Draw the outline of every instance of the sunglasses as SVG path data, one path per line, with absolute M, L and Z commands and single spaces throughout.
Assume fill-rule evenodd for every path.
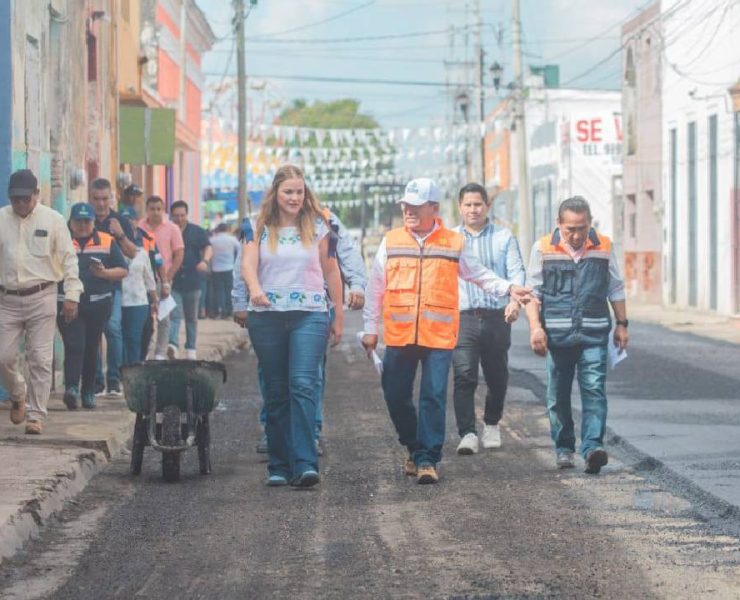
M 30 203 L 34 197 L 30 196 L 13 196 L 11 197 L 10 198 L 10 202 L 13 203 Z

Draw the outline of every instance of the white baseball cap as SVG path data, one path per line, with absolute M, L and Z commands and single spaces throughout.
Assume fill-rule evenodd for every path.
M 404 196 L 396 203 L 404 203 L 415 206 L 420 206 L 428 202 L 440 203 L 440 197 L 439 189 L 435 182 L 428 178 L 417 178 L 409 182 L 405 189 Z

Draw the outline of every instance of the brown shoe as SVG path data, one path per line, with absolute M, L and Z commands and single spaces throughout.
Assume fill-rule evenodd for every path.
M 439 479 L 435 466 L 430 464 L 418 465 L 417 483 L 422 484 L 436 484 Z
M 26 423 L 25 433 L 31 435 L 38 435 L 42 433 L 42 425 L 40 421 L 31 420 Z
M 414 477 L 417 476 L 417 468 L 411 456 L 409 456 L 404 463 L 404 471 L 405 475 Z
M 23 423 L 25 419 L 26 410 L 26 406 L 25 395 L 19 399 L 11 399 L 10 419 L 12 423 L 17 425 Z

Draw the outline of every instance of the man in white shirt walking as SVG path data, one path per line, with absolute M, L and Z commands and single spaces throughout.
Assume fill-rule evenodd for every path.
M 460 303 L 460 331 L 453 357 L 454 385 L 453 397 L 458 430 L 461 440 L 457 448 L 458 454 L 469 455 L 478 452 L 479 442 L 476 430 L 475 405 L 475 393 L 479 379 L 479 365 L 482 369 L 487 388 L 481 440 L 484 449 L 499 448 L 502 444 L 499 423 L 502 417 L 508 381 L 508 352 L 511 342 L 511 323 L 518 317 L 519 305 L 507 296 L 496 297 L 486 293 L 478 287 L 460 279 L 458 283 Z M 460 190 L 458 201 L 462 225 L 452 230 L 463 235 L 466 249 L 473 253 L 485 267 L 492 270 L 500 277 L 519 285 L 524 285 L 526 275 L 518 243 L 511 231 L 488 220 L 490 204 L 485 188 L 479 184 L 469 183 Z
M 65 298 L 62 309 L 63 318 L 69 322 L 77 316 L 79 299 L 83 289 L 79 276 L 77 258 L 64 217 L 52 209 L 40 204 L 37 179 L 30 170 L 24 169 L 11 174 L 8 189 L 10 205 L 0 209 L 0 379 L 11 395 L 10 419 L 15 425 L 27 420 L 25 432 L 29 434 L 42 434 L 42 423 L 46 416 L 52 376 L 53 343 L 57 311 L 57 282 L 63 281 Z M 30 377 L 27 383 L 21 372 L 18 358 L 21 338 L 25 338 L 25 357 Z

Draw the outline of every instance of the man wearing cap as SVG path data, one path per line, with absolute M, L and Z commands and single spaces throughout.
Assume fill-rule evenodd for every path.
M 107 179 L 99 178 L 91 182 L 90 197 L 90 202 L 96 214 L 95 226 L 96 230 L 110 235 L 114 238 L 124 255 L 129 258 L 136 256 L 135 234 L 129 222 L 113 209 L 114 203 L 114 197 L 111 184 Z M 117 396 L 121 396 L 120 373 L 120 368 L 123 358 L 122 313 L 121 299 L 122 295 L 120 280 L 114 283 L 111 314 L 106 325 L 104 333 L 107 344 L 106 360 L 107 372 L 103 377 L 102 358 L 98 360 L 98 368 L 96 378 L 96 391 L 101 394 L 107 385 L 108 394 Z
M 47 411 L 47 404 L 51 388 L 54 332 L 57 313 L 57 282 L 63 281 L 65 300 L 62 307 L 62 318 L 68 322 L 76 318 L 80 296 L 83 290 L 78 271 L 78 261 L 64 216 L 39 203 L 39 192 L 36 178 L 30 170 L 25 169 L 12 173 L 7 190 L 11 205 L 0 209 L 0 378 L 11 396 L 10 418 L 13 423 L 20 424 L 26 419 L 26 434 L 40 434 Z M 26 362 L 30 377 L 28 383 L 23 377 L 18 360 L 21 338 L 25 338 Z
M 110 315 L 116 284 L 126 277 L 128 271 L 127 264 L 119 247 L 110 235 L 94 229 L 95 213 L 88 203 L 78 203 L 72 206 L 69 224 L 73 240 L 73 245 L 78 256 L 79 274 L 84 290 L 80 297 L 78 316 L 70 322 L 65 321 L 61 312 L 58 318 L 58 327 L 64 343 L 64 376 L 65 390 L 63 402 L 71 410 L 76 409 L 79 395 L 84 409 L 95 409 L 94 393 L 98 351 L 102 334 Z M 66 298 L 61 285 L 59 291 L 60 303 Z
M 143 191 L 137 184 L 132 184 L 124 188 L 119 208 L 119 212 L 123 212 L 123 207 L 132 207 L 136 212 L 137 216 L 141 216 L 144 210 Z
M 382 314 L 386 349 L 383 361 L 382 385 L 386 402 L 401 444 L 407 448 L 409 455 L 404 464 L 405 474 L 416 477 L 420 484 L 436 483 L 438 479 L 436 465 L 440 461 L 445 437 L 445 419 L 448 373 L 458 334 L 459 320 L 458 278 L 474 283 L 495 296 L 510 295 L 516 302 L 527 303 L 532 291 L 506 281 L 485 267 L 466 249 L 462 235 L 444 227 L 439 216 L 440 191 L 431 179 L 421 178 L 409 182 L 401 201 L 404 226 L 388 232 L 378 248 L 368 286 L 364 313 L 365 331 L 361 342 L 369 353 L 377 347 L 379 323 Z M 422 368 L 418 416 L 413 403 L 413 383 L 419 362 Z

